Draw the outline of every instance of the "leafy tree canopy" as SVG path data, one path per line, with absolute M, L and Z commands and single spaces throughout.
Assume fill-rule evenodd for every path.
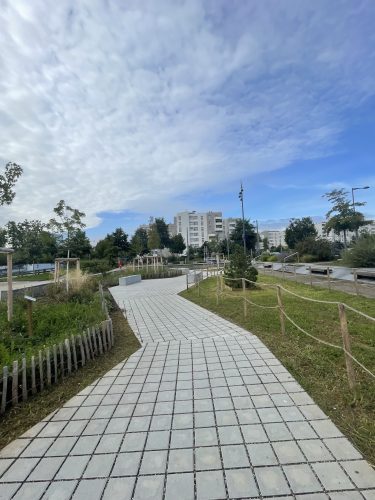
M 170 238 L 169 247 L 170 251 L 175 254 L 182 254 L 186 247 L 184 240 L 181 234 L 178 234 Z
M 249 221 L 250 220 L 245 220 L 245 235 L 246 249 L 248 253 L 251 250 L 255 250 L 257 238 L 254 227 Z M 230 236 L 230 240 L 237 245 L 243 247 L 243 224 L 242 220 L 238 219 L 234 229 Z
M 285 231 L 285 240 L 289 248 L 293 249 L 296 247 L 297 243 L 302 241 L 309 237 L 317 237 L 317 232 L 313 222 L 310 217 L 305 217 L 300 219 L 291 219 L 289 225 Z
M 13 189 L 18 179 L 22 175 L 23 171 L 21 166 L 17 164 L 12 162 L 8 162 L 5 167 L 4 174 L 0 174 L 0 205 L 10 205 L 15 197 L 15 193 Z

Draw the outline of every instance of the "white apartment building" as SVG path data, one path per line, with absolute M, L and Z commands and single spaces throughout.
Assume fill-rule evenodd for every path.
M 204 242 L 216 239 L 223 239 L 223 223 L 222 212 L 210 212 L 202 213 L 194 211 L 193 212 L 185 211 L 177 214 L 174 218 L 174 223 L 171 228 L 172 232 L 176 227 L 176 234 L 181 234 L 184 239 L 185 244 L 198 248 L 203 245 Z
M 286 246 L 285 237 L 285 230 L 265 230 L 260 233 L 260 234 L 261 239 L 267 238 L 268 240 L 268 244 L 269 248 L 274 247 L 282 246 Z
M 326 233 L 325 228 L 325 222 L 321 222 L 319 223 L 315 223 L 314 225 L 319 237 L 328 239 L 328 240 L 333 242 L 338 241 L 344 244 L 344 237 L 342 232 L 339 236 L 332 231 L 328 234 Z M 375 222 L 367 225 L 360 228 L 359 230 L 359 234 L 364 233 L 362 232 L 367 232 L 371 234 L 375 234 Z M 347 231 L 346 238 L 349 243 L 355 237 L 355 232 Z
M 225 239 L 230 237 L 230 236 L 234 230 L 238 220 L 241 220 L 237 218 L 225 218 L 227 219 L 223 219 L 223 236 Z

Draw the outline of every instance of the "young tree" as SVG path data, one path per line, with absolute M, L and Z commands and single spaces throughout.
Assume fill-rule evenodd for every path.
M 343 189 L 334 190 L 322 196 L 326 198 L 332 203 L 332 208 L 327 212 L 326 216 L 328 220 L 325 225 L 325 229 L 328 235 L 332 230 L 337 234 L 343 233 L 344 239 L 344 245 L 347 249 L 347 231 L 358 231 L 359 227 L 369 224 L 372 221 L 367 221 L 362 213 L 356 210 L 355 211 L 355 206 L 361 206 L 365 205 L 365 202 L 355 202 L 354 207 L 348 196 L 348 192 Z
M 152 223 L 150 227 L 148 234 L 148 246 L 149 250 L 153 250 L 162 248 L 161 247 L 161 242 L 159 234 L 156 223 Z
M 289 248 L 294 249 L 297 243 L 300 242 L 309 237 L 317 237 L 317 232 L 313 222 L 310 217 L 305 217 L 300 219 L 291 219 L 289 225 L 285 231 L 285 240 Z
M 254 251 L 256 246 L 257 238 L 254 227 L 249 221 L 250 220 L 245 220 L 245 236 L 246 248 L 247 252 Z M 243 247 L 243 223 L 241 219 L 237 220 L 234 229 L 230 236 L 230 240 L 236 245 Z
M 128 241 L 128 236 L 124 231 L 122 228 L 116 228 L 114 232 L 110 235 L 108 236 L 111 236 L 113 240 L 113 244 L 118 250 L 118 252 L 119 256 L 123 257 L 129 251 L 130 247 L 130 245 Z
M 178 254 L 182 254 L 186 247 L 184 240 L 181 234 L 178 234 L 170 238 L 169 247 L 171 253 Z
M 85 213 L 73 208 L 66 204 L 64 200 L 60 200 L 59 202 L 53 210 L 58 217 L 50 219 L 48 227 L 58 235 L 61 247 L 61 252 L 65 254 L 69 249 L 70 241 L 77 231 L 81 230 L 86 226 L 82 219 L 85 217 Z
M 135 232 L 131 239 L 130 243 L 131 251 L 133 255 L 142 255 L 148 252 L 148 235 L 146 230 L 142 228 L 138 228 Z
M 267 251 L 268 249 L 269 251 L 269 241 L 267 237 L 264 237 L 263 240 L 263 250 Z
M 242 288 L 242 282 L 240 278 L 244 278 L 248 280 L 253 282 L 257 281 L 257 277 L 258 273 L 257 269 L 251 265 L 251 259 L 249 255 L 244 255 L 243 249 L 238 246 L 235 249 L 235 250 L 230 259 L 229 267 L 226 267 L 224 273 L 225 284 L 233 288 Z M 247 282 L 245 283 L 248 288 L 255 286 Z
M 4 174 L 0 174 L 0 206 L 6 205 L 10 205 L 15 197 L 15 193 L 13 189 L 18 179 L 22 175 L 23 171 L 21 166 L 17 164 L 12 162 L 8 162 L 5 167 Z
M 168 228 L 168 227 L 164 219 L 165 218 L 155 218 L 155 220 L 154 224 L 160 240 L 160 247 L 161 249 L 169 247 L 170 239 Z

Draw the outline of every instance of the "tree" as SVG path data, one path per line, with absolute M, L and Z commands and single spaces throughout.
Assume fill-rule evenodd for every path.
M 76 257 L 80 258 L 87 257 L 90 255 L 92 248 L 90 241 L 85 232 L 80 229 L 74 231 L 70 237 L 69 243 L 70 257 Z
M 299 241 L 300 242 L 309 237 L 317 237 L 317 232 L 313 222 L 310 217 L 305 217 L 300 219 L 290 219 L 289 225 L 285 231 L 285 240 L 289 248 L 294 249 Z
M 365 202 L 356 202 L 353 204 L 348 197 L 348 192 L 343 189 L 336 189 L 322 196 L 326 198 L 332 203 L 332 208 L 327 212 L 326 216 L 328 220 L 325 225 L 325 229 L 328 235 L 332 231 L 339 235 L 343 232 L 344 240 L 344 245 L 347 249 L 347 231 L 358 231 L 359 227 L 369 224 L 372 221 L 365 220 L 364 215 L 360 212 L 355 210 L 355 206 L 361 206 L 365 205 Z
M 6 228 L 0 228 L 0 247 L 5 247 L 7 242 L 7 232 Z
M 265 251 L 269 250 L 269 241 L 267 237 L 264 237 L 263 240 L 263 250 Z
M 375 234 L 363 234 L 355 243 L 353 247 L 345 252 L 343 260 L 348 265 L 352 267 L 375 267 Z
M 148 246 L 149 250 L 161 249 L 161 242 L 159 234 L 156 223 L 154 223 L 150 225 L 150 228 L 148 234 Z
M 66 204 L 64 200 L 60 200 L 59 202 L 53 210 L 58 218 L 52 218 L 49 222 L 48 227 L 58 235 L 60 242 L 60 251 L 65 254 L 69 249 L 70 241 L 76 232 L 83 229 L 86 226 L 82 219 L 85 217 L 85 213 L 73 208 Z
M 0 174 L 0 205 L 10 205 L 15 197 L 15 193 L 13 189 L 18 179 L 22 175 L 23 171 L 21 166 L 17 164 L 12 162 L 8 162 L 5 167 L 4 174 Z
M 182 254 L 186 247 L 184 240 L 181 234 L 177 234 L 171 238 L 170 237 L 169 248 L 172 253 L 178 254 Z
M 245 220 L 245 235 L 246 249 L 248 253 L 250 250 L 254 251 L 256 246 L 257 238 L 254 227 L 249 221 L 250 220 Z M 230 236 L 230 240 L 236 245 L 243 247 L 243 222 L 239 218 L 236 222 L 235 227 Z
M 320 261 L 328 261 L 335 257 L 334 255 L 332 243 L 328 240 L 323 238 L 315 238 L 314 236 L 310 236 L 297 243 L 295 248 L 302 257 L 304 255 L 313 258 L 309 260 Z
M 168 248 L 170 243 L 170 239 L 168 227 L 164 219 L 165 218 L 155 218 L 154 224 L 159 237 L 160 243 L 159 247 L 156 247 L 161 249 L 165 248 Z
M 131 250 L 133 255 L 142 255 L 148 252 L 148 235 L 146 230 L 142 228 L 137 228 L 130 242 Z
M 230 266 L 225 268 L 224 275 L 225 284 L 233 288 L 242 288 L 242 280 L 239 278 L 244 278 L 252 282 L 257 281 L 257 277 L 258 273 L 257 269 L 251 265 L 251 259 L 249 255 L 245 255 L 242 248 L 241 249 L 238 245 L 231 257 L 229 265 Z M 255 286 L 253 284 L 246 282 L 246 287 L 250 288 Z
M 130 247 L 130 245 L 128 241 L 128 236 L 124 231 L 122 228 L 116 228 L 114 232 L 109 236 L 111 236 L 113 240 L 113 244 L 118 250 L 118 252 L 119 256 L 124 257 L 127 252 L 129 251 Z

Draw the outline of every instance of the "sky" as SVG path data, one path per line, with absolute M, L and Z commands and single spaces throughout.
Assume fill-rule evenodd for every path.
M 356 199 L 367 202 L 364 213 L 375 218 L 375 1 L 369 0 L 165 0 L 0 0 L 0 170 L 9 160 L 23 165 L 24 173 L 16 187 L 17 196 L 11 206 L 0 208 L 0 225 L 10 220 L 49 219 L 59 199 L 85 212 L 89 236 L 94 240 L 121 226 L 129 233 L 152 216 L 163 216 L 169 222 L 178 210 L 221 210 L 226 217 L 241 215 L 238 194 L 243 181 L 246 218 L 276 227 L 292 217 L 314 216 L 323 218 L 329 207 L 322 194 L 335 188 L 370 186 L 367 191 L 356 191 Z

